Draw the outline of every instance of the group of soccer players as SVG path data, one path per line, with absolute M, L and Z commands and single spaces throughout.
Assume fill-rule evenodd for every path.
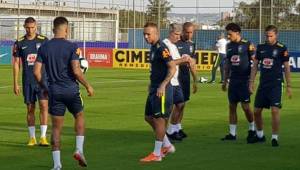
M 81 166 L 87 166 L 83 151 L 84 135 L 85 131 L 82 99 L 79 90 L 79 82 L 85 87 L 89 96 L 94 96 L 94 90 L 84 77 L 79 65 L 80 50 L 77 45 L 67 40 L 69 29 L 68 20 L 64 17 L 58 17 L 54 19 L 53 24 L 54 39 L 49 40 L 44 36 L 37 34 L 37 23 L 34 18 L 30 17 L 25 20 L 24 25 L 27 34 L 15 42 L 13 54 L 14 58 L 13 66 L 14 90 L 15 95 L 20 95 L 20 88 L 18 84 L 18 77 L 21 64 L 23 69 L 22 79 L 24 102 L 27 107 L 27 121 L 29 133 L 29 147 L 37 144 L 35 133 L 35 102 L 39 100 L 40 110 L 41 135 L 39 145 L 48 146 L 46 135 L 47 127 L 47 115 L 50 114 L 52 119 L 52 132 L 51 139 L 54 170 L 60 170 L 62 166 L 60 156 L 60 136 L 64 120 L 66 108 L 72 113 L 75 120 L 76 148 L 73 156 Z M 265 30 L 266 42 L 255 47 L 252 43 L 241 36 L 241 28 L 236 23 L 231 23 L 226 26 L 227 36 L 230 41 L 227 45 L 224 78 L 222 89 L 226 91 L 228 85 L 229 115 L 229 134 L 221 139 L 233 141 L 237 139 L 237 106 L 240 102 L 249 124 L 247 143 L 266 142 L 263 130 L 262 112 L 263 108 L 271 108 L 272 118 L 272 135 L 271 142 L 274 147 L 278 146 L 279 119 L 279 110 L 281 106 L 281 101 L 283 77 L 283 67 L 288 97 L 292 95 L 288 52 L 286 46 L 277 41 L 278 29 L 270 24 Z M 190 73 L 194 81 L 192 82 L 193 93 L 197 93 L 197 79 L 195 67 L 195 45 L 192 41 L 194 30 L 194 24 L 187 22 L 182 25 L 172 23 L 169 28 L 169 36 L 161 41 L 157 25 L 153 23 L 147 23 L 144 27 L 144 39 L 151 45 L 150 54 L 150 81 L 145 110 L 145 120 L 152 128 L 155 134 L 154 151 L 139 161 L 144 162 L 161 161 L 167 154 L 175 152 L 175 147 L 172 143 L 183 140 L 188 135 L 183 131 L 181 123 L 185 104 L 190 99 Z M 258 69 L 260 65 L 260 81 L 255 99 L 254 113 L 250 106 L 250 96 L 254 91 L 254 81 Z
M 226 26 L 227 36 L 230 42 L 226 46 L 226 56 L 224 68 L 224 80 L 222 84 L 222 90 L 226 91 L 228 87 L 229 113 L 229 134 L 222 138 L 223 141 L 235 141 L 237 138 L 237 106 L 240 102 L 249 124 L 249 127 L 247 139 L 247 143 L 257 143 L 266 141 L 263 131 L 262 112 L 263 108 L 271 108 L 272 118 L 272 130 L 271 145 L 275 147 L 279 146 L 278 140 L 279 124 L 279 110 L 281 107 L 282 85 L 284 83 L 283 70 L 285 78 L 287 95 L 290 99 L 292 95 L 291 88 L 291 84 L 288 48 L 277 40 L 278 29 L 273 25 L 267 26 L 265 30 L 266 41 L 256 47 L 252 43 L 241 36 L 241 27 L 235 23 L 231 23 Z M 183 26 L 183 32 L 181 33 L 181 26 L 177 24 L 171 24 L 169 28 L 169 37 L 161 41 L 159 35 L 159 31 L 157 25 L 153 23 L 147 23 L 144 27 L 144 37 L 147 43 L 151 45 L 150 54 L 150 62 L 151 66 L 149 91 L 145 109 L 145 119 L 153 129 L 155 136 L 154 151 L 139 161 L 144 162 L 151 162 L 160 161 L 169 153 L 175 153 L 175 146 L 170 142 L 181 140 L 187 136 L 182 130 L 181 123 L 184 106 L 185 102 L 189 100 L 190 90 L 190 72 L 193 76 L 193 92 L 197 92 L 195 66 L 195 44 L 191 41 L 193 36 L 194 28 L 192 23 L 187 22 Z M 260 81 L 255 98 L 254 114 L 250 106 L 250 96 L 254 91 L 254 82 L 258 68 L 258 64 L 260 68 Z M 170 113 L 171 117 L 169 126 L 166 130 L 169 120 Z
M 37 143 L 35 136 L 35 118 L 34 114 L 36 101 L 39 100 L 40 108 L 41 136 L 39 144 L 45 147 L 49 145 L 46 138 L 47 122 L 48 110 L 52 120 L 52 133 L 51 138 L 52 150 L 52 154 L 54 165 L 53 170 L 60 170 L 62 167 L 60 156 L 60 136 L 63 125 L 66 108 L 70 111 L 75 119 L 76 147 L 73 157 L 81 166 L 86 167 L 87 165 L 83 152 L 84 137 L 85 129 L 84 122 L 83 105 L 78 82 L 82 84 L 86 89 L 89 96 L 94 96 L 94 91 L 91 85 L 86 81 L 80 68 L 79 60 L 80 50 L 76 44 L 66 40 L 69 33 L 69 25 L 68 20 L 64 17 L 56 17 L 53 22 L 53 27 L 54 38 L 49 40 L 44 36 L 37 34 L 37 23 L 34 18 L 28 17 L 23 24 L 26 31 L 26 35 L 18 39 L 15 44 L 13 52 L 14 58 L 13 66 L 14 88 L 14 93 L 19 96 L 20 90 L 18 83 L 18 76 L 21 64 L 23 69 L 23 74 L 22 79 L 24 102 L 27 106 L 27 121 L 30 138 L 28 144 L 30 146 L 35 146 Z

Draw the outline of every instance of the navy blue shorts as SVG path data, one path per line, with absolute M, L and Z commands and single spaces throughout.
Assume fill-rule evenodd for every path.
M 246 103 L 250 103 L 250 98 L 249 85 L 248 81 L 239 81 L 233 80 L 235 81 L 230 81 L 228 89 L 228 99 L 230 103 L 240 103 L 238 102 Z
M 180 83 L 183 94 L 184 102 L 188 101 L 190 98 L 190 80 L 182 80 Z
M 49 114 L 50 114 L 54 116 L 64 116 L 66 109 L 67 108 L 69 112 L 73 114 L 73 116 L 76 116 L 76 114 L 82 112 L 83 110 L 83 102 L 79 89 L 77 90 L 72 89 L 50 90 L 54 87 L 51 87 L 49 91 Z
M 180 103 L 184 103 L 184 97 L 183 92 L 181 86 L 172 86 L 173 88 L 173 102 L 175 105 Z
M 281 108 L 282 106 L 281 102 L 282 90 L 282 86 L 280 82 L 279 84 L 273 87 L 264 87 L 266 88 L 259 87 L 256 94 L 255 101 L 255 107 L 258 108 L 265 108 L 276 107 Z
M 156 93 L 157 91 L 157 87 L 151 87 L 150 90 L 149 94 L 147 98 L 145 110 L 145 114 L 146 116 L 150 116 L 156 118 L 160 118 L 160 117 L 164 118 L 168 118 L 170 115 L 172 110 L 173 102 L 173 90 L 172 86 L 168 85 L 166 88 L 165 95 L 165 97 L 160 97 L 162 98 L 157 97 Z
M 47 94 L 46 96 L 45 93 L 45 89 L 41 88 L 36 84 L 26 84 L 28 85 L 23 85 L 23 89 L 24 103 L 27 104 L 33 104 L 38 100 L 36 99 L 41 100 L 48 100 Z

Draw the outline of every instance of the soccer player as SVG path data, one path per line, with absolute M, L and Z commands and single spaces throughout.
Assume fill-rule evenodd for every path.
M 190 68 L 188 64 L 183 64 L 179 65 L 179 72 L 178 77 L 179 83 L 183 93 L 183 98 L 182 103 L 177 104 L 177 107 L 174 107 L 173 114 L 172 112 L 170 123 L 167 132 L 168 133 L 170 138 L 174 140 L 179 140 L 179 141 L 188 136 L 187 135 L 184 131 L 183 131 L 181 123 L 183 116 L 183 112 L 185 105 L 185 103 L 189 100 L 190 94 L 190 72 L 191 72 L 193 79 L 193 93 L 196 93 L 197 89 L 197 79 L 195 67 L 191 67 Z M 181 39 L 176 43 L 180 56 L 188 55 L 192 57 L 193 58 L 193 62 L 195 62 L 195 44 L 192 40 L 193 35 L 194 31 L 194 24 L 190 22 L 187 22 L 183 24 L 183 31 L 181 37 Z
M 254 82 L 257 71 L 258 64 L 260 64 L 260 82 L 256 93 L 254 113 L 257 130 L 256 133 L 256 137 L 253 143 L 258 142 L 265 142 L 265 138 L 263 130 L 263 126 L 262 115 L 263 108 L 271 108 L 272 120 L 272 134 L 271 143 L 273 147 L 279 146 L 278 141 L 278 137 L 280 117 L 279 113 L 281 106 L 282 85 L 283 79 L 283 70 L 282 66 L 284 66 L 284 72 L 286 83 L 286 89 L 288 97 L 291 98 L 292 94 L 291 89 L 291 81 L 290 74 L 289 57 L 287 47 L 281 43 L 277 39 L 277 35 L 278 31 L 277 27 L 273 25 L 266 26 L 265 33 L 266 39 L 265 43 L 258 45 L 256 55 L 251 72 L 251 77 L 249 87 L 250 92 L 254 93 Z
M 243 110 L 249 123 L 249 127 L 247 139 L 248 144 L 255 136 L 255 127 L 254 122 L 253 113 L 249 106 L 250 100 L 250 94 L 248 86 L 250 76 L 251 68 L 251 61 L 254 57 L 255 49 L 253 44 L 247 40 L 243 39 L 241 36 L 241 30 L 240 26 L 234 23 L 229 23 L 226 27 L 227 34 L 230 41 L 227 45 L 225 68 L 225 72 L 224 81 L 222 85 L 222 90 L 226 92 L 228 79 L 229 78 L 228 96 L 229 102 L 229 134 L 225 136 L 222 140 L 236 140 L 237 116 L 237 105 L 240 101 Z M 230 71 L 230 77 L 228 76 Z
M 39 48 L 38 57 L 34 69 L 34 76 L 42 86 L 41 73 L 42 66 L 44 66 L 47 73 L 49 86 L 48 90 L 49 98 L 49 113 L 51 114 L 52 122 L 52 136 L 51 140 L 52 148 L 52 153 L 54 164 L 54 170 L 60 170 L 62 167 L 60 156 L 60 138 L 64 120 L 64 115 L 67 108 L 72 114 L 75 119 L 76 145 L 76 149 L 73 156 L 79 163 L 79 165 L 84 167 L 88 166 L 83 153 L 84 135 L 85 131 L 84 122 L 83 104 L 80 92 L 79 91 L 79 82 L 85 87 L 89 96 L 93 96 L 94 91 L 91 85 L 86 81 L 80 68 L 79 59 L 80 50 L 77 45 L 67 40 L 69 32 L 68 20 L 64 17 L 58 17 L 54 19 L 53 26 L 54 38 L 49 41 Z
M 144 27 L 144 37 L 146 42 L 151 45 L 150 54 L 150 61 L 151 65 L 150 74 L 150 79 L 149 92 L 146 104 L 145 111 L 145 120 L 152 127 L 155 134 L 155 144 L 154 151 L 144 158 L 139 161 L 146 162 L 161 161 L 163 156 L 167 155 L 166 154 L 175 152 L 175 147 L 171 144 L 166 135 L 166 127 L 168 120 L 168 118 L 172 110 L 173 102 L 173 90 L 170 81 L 174 75 L 176 71 L 176 65 L 180 64 L 184 62 L 190 62 L 190 57 L 186 56 L 176 60 L 172 60 L 172 58 L 168 49 L 160 39 L 159 35 L 159 31 L 157 25 L 153 23 L 147 23 Z
M 227 40 L 225 38 L 224 33 L 221 33 L 220 37 L 219 35 L 219 38 L 216 43 L 216 47 L 218 52 L 218 55 L 213 66 L 211 74 L 212 74 L 211 80 L 207 83 L 215 83 L 216 73 L 218 67 L 220 67 L 221 81 L 220 83 L 223 83 L 224 79 L 224 67 L 223 69 L 224 62 L 226 55 L 226 48 Z
M 20 61 L 22 61 L 22 85 L 24 100 L 24 102 L 27 106 L 27 124 L 29 132 L 29 138 L 28 146 L 33 146 L 37 144 L 35 133 L 35 104 L 37 100 L 39 101 L 40 115 L 40 129 L 41 131 L 39 144 L 42 146 L 49 146 L 46 136 L 47 127 L 48 107 L 48 96 L 43 93 L 44 89 L 39 87 L 38 84 L 34 78 L 33 71 L 34 63 L 36 59 L 38 48 L 48 40 L 45 36 L 37 34 L 37 23 L 35 19 L 31 17 L 26 18 L 24 23 L 24 27 L 26 34 L 17 40 L 14 45 L 13 54 L 14 58 L 13 65 L 14 93 L 18 96 L 20 95 L 20 88 L 18 84 L 19 75 L 20 69 Z M 43 71 L 43 83 L 46 79 L 46 76 Z

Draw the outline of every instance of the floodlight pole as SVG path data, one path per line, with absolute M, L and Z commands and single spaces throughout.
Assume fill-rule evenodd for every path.
M 259 6 L 260 11 L 259 14 L 260 12 L 259 19 L 259 41 L 261 44 L 262 40 L 262 0 L 258 1 L 260 2 L 260 8 Z
M 270 17 L 271 21 L 271 25 L 275 24 L 273 22 L 273 0 L 271 0 L 271 7 L 270 5 L 271 9 L 271 19 Z
M 135 8 L 135 0 L 133 0 L 133 48 L 135 48 L 135 42 L 136 34 L 135 36 L 136 27 L 136 23 Z
M 157 27 L 158 25 L 158 30 L 160 30 L 160 22 L 161 18 L 160 20 L 161 10 L 161 4 L 160 0 L 158 2 L 158 22 Z
M 17 23 L 18 21 L 17 26 L 17 40 L 19 37 L 20 23 L 20 4 L 19 0 L 18 1 L 18 6 L 17 4 L 18 8 L 18 14 L 17 14 L 18 16 Z

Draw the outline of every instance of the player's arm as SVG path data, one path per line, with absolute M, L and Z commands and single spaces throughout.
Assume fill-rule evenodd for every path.
M 282 59 L 284 67 L 284 72 L 286 83 L 286 90 L 287 94 L 290 99 L 292 98 L 291 82 L 291 77 L 289 61 L 289 55 L 286 47 L 283 48 L 285 48 L 284 51 Z
M 254 93 L 254 87 L 255 79 L 258 69 L 258 62 L 259 62 L 255 57 L 253 60 L 253 64 L 252 64 L 250 76 L 249 83 L 249 90 L 250 94 Z
M 80 68 L 80 65 L 79 60 L 72 60 L 71 63 L 72 68 L 73 72 L 73 73 L 75 77 L 86 89 L 88 93 L 88 96 L 93 96 L 94 94 L 94 90 L 90 84 L 88 83 L 83 74 Z
M 222 86 L 222 90 L 225 91 L 227 90 L 227 86 L 229 75 L 229 62 L 228 58 L 225 58 L 224 69 L 224 80 Z
M 20 93 L 20 88 L 18 84 L 19 75 L 20 69 L 20 61 L 21 61 L 19 56 L 18 55 L 18 51 L 17 53 L 18 49 L 16 48 L 18 48 L 16 44 L 14 45 L 13 54 L 13 59 L 14 57 L 13 66 L 13 75 L 14 94 L 18 96 Z
M 192 76 L 193 80 L 193 87 L 192 85 L 193 89 L 193 93 L 194 95 L 197 91 L 198 90 L 197 85 L 197 76 L 196 67 L 196 63 L 195 59 L 192 59 L 194 63 L 190 66 L 190 72 Z
M 168 69 L 168 73 L 164 80 L 163 81 L 160 85 L 158 89 L 157 90 L 157 94 L 155 94 L 159 97 L 164 96 L 165 94 L 165 89 L 167 85 L 170 81 L 174 75 L 176 71 L 176 64 L 175 60 L 172 60 L 168 62 L 167 65 Z
M 34 76 L 35 78 L 41 87 L 43 87 L 42 78 L 42 66 L 43 66 L 42 62 L 38 61 L 36 61 L 34 65 L 34 72 L 33 70 Z

